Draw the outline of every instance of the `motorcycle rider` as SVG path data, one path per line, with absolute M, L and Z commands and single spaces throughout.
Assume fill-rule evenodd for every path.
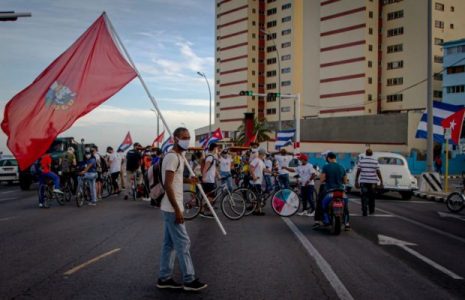
M 348 181 L 345 169 L 341 165 L 336 162 L 336 155 L 332 152 L 327 153 L 327 162 L 329 163 L 324 166 L 320 175 L 320 183 L 325 185 L 326 195 L 322 198 L 323 222 L 326 226 L 329 222 L 329 216 L 327 211 L 327 207 L 331 200 L 332 200 L 333 194 L 332 192 L 338 190 L 344 190 L 344 186 Z M 348 199 L 344 192 L 344 226 L 346 231 L 350 230 L 349 217 L 348 203 Z M 319 227 L 316 224 L 322 225 L 320 223 L 316 223 L 313 227 Z

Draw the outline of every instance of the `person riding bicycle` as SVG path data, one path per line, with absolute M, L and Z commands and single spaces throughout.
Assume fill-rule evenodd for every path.
M 46 153 L 41 157 L 40 162 L 40 170 L 39 185 L 45 185 L 47 179 L 51 179 L 52 180 L 54 185 L 54 189 L 53 192 L 62 194 L 63 193 L 60 189 L 60 178 L 55 173 L 51 171 L 52 158 L 50 154 Z M 42 208 L 46 208 L 45 202 L 44 199 L 44 194 L 45 190 L 44 189 L 40 189 L 39 196 L 39 207 Z
M 258 198 L 262 198 L 260 196 L 262 192 L 262 185 L 265 171 L 267 172 L 265 164 L 264 159 L 266 155 L 266 151 L 263 149 L 259 149 L 257 153 L 259 155 L 253 159 L 250 163 L 250 171 L 253 183 L 252 187 L 253 191 L 257 194 Z M 255 215 L 259 215 L 261 216 L 266 214 L 262 210 L 262 203 L 258 203 L 256 206 L 256 210 L 252 213 Z
M 81 166 L 83 169 L 79 172 L 78 183 L 79 187 L 82 187 L 83 181 L 87 181 L 89 184 L 91 195 L 91 202 L 87 204 L 95 207 L 97 200 L 96 184 L 97 174 L 97 165 L 95 157 L 92 156 L 90 150 L 86 150 L 85 153 L 84 160 Z
M 140 143 L 137 142 L 133 144 L 133 149 L 129 150 L 126 156 L 126 172 L 127 176 L 126 183 L 129 185 L 131 182 L 131 178 L 135 177 L 134 178 L 137 187 L 143 184 L 142 183 L 141 168 L 140 170 L 142 155 L 141 153 L 142 147 Z M 130 186 L 126 191 L 126 195 L 124 197 L 125 200 L 127 200 L 131 192 Z
M 327 208 L 333 197 L 333 192 L 339 190 L 344 190 L 344 186 L 348 181 L 345 169 L 341 165 L 336 162 L 336 155 L 332 152 L 327 153 L 327 159 L 328 163 L 324 166 L 321 174 L 320 175 L 320 183 L 325 185 L 326 193 L 322 199 L 323 220 L 323 224 L 328 225 L 329 223 L 329 214 L 328 216 Z M 348 199 L 344 192 L 343 200 L 344 202 L 344 225 L 346 231 L 350 230 L 349 217 L 348 203 Z
M 105 163 L 101 161 L 103 160 L 101 156 L 98 152 L 98 147 L 96 146 L 92 146 L 91 151 L 91 153 L 94 158 L 96 162 L 96 168 L 97 176 L 96 183 L 97 199 L 102 199 L 102 193 L 103 177 L 103 173 L 107 171 L 103 169 L 103 164 Z
M 63 157 L 61 161 L 62 180 L 63 184 L 68 183 L 70 188 L 71 188 L 72 193 L 75 194 L 76 189 L 77 185 L 77 177 L 75 171 L 77 165 L 76 158 L 76 157 L 74 153 L 75 151 L 73 147 L 69 147 Z

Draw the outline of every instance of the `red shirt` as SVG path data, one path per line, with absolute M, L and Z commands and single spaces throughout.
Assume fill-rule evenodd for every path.
M 49 173 L 50 171 L 50 166 L 52 162 L 52 158 L 51 158 L 50 154 L 45 154 L 41 159 L 41 168 L 43 173 Z

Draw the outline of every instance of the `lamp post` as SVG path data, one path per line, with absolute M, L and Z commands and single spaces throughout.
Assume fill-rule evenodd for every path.
M 212 137 L 211 136 L 212 115 L 212 102 L 211 91 L 209 83 L 207 78 L 205 74 L 206 73 L 198 72 L 197 73 L 198 75 L 204 78 L 207 84 L 208 89 L 209 93 L 209 131 L 208 138 Z
M 271 40 L 276 50 L 277 55 L 278 71 L 278 92 L 280 96 L 281 94 L 281 80 L 280 76 L 281 72 L 280 61 L 280 56 L 278 48 L 273 38 Z M 281 124 L 281 95 L 278 100 L 278 130 L 280 130 L 282 129 Z M 267 37 L 271 35 L 266 31 L 264 29 L 260 29 L 260 32 L 264 33 Z

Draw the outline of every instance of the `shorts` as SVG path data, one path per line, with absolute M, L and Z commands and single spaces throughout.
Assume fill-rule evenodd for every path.
M 213 192 L 216 188 L 216 184 L 214 183 L 202 183 L 202 187 L 206 195 L 207 194 L 209 197 L 212 191 Z

